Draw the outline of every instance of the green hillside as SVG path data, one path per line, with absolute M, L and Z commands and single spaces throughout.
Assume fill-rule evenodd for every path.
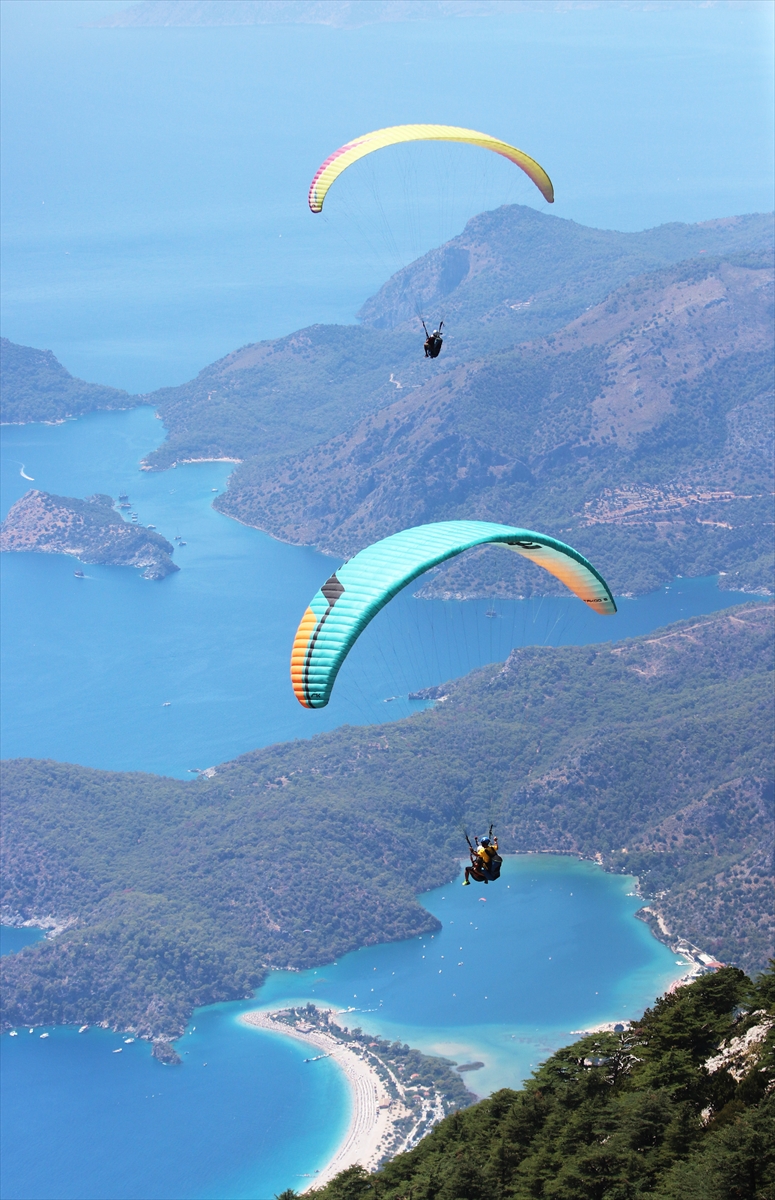
M 51 422 L 101 409 L 124 409 L 132 407 L 141 401 L 121 390 L 87 382 L 74 377 L 61 365 L 52 352 L 18 345 L 3 337 L 0 341 L 0 421 L 4 423 Z
M 721 574 L 728 586 L 775 592 L 772 507 L 773 229 L 771 215 L 755 214 L 690 225 L 676 223 L 634 234 L 592 229 L 522 206 L 509 206 L 475 217 L 457 239 L 433 251 L 390 280 L 361 310 L 361 326 L 318 326 L 232 352 L 184 384 L 138 398 L 73 380 L 50 353 L 4 344 L 5 420 L 56 419 L 93 408 L 152 402 L 165 422 L 167 439 L 143 464 L 154 471 L 191 460 L 228 459 L 238 464 L 218 505 L 224 513 L 293 543 L 312 544 L 345 556 L 406 525 L 461 516 L 532 526 L 565 538 L 594 560 L 617 592 L 644 593 L 680 575 Z M 436 596 L 524 595 L 553 588 L 544 573 L 486 551 L 443 568 L 423 593 Z M 414 304 L 446 315 L 444 351 L 436 362 L 423 358 Z
M 363 305 L 359 315 L 365 324 L 382 329 L 417 329 L 416 305 L 426 312 L 445 316 L 452 336 L 450 349 L 460 344 L 465 357 L 476 356 L 483 349 L 511 346 L 545 336 L 569 323 L 630 279 L 705 254 L 713 257 L 757 250 L 772 254 L 774 233 L 771 214 L 751 214 L 692 225 L 675 222 L 636 233 L 594 229 L 526 206 L 510 205 L 474 217 L 459 236 L 400 271 Z
M 398 1156 L 372 1175 L 355 1166 L 312 1195 L 322 1200 L 591 1200 L 768 1200 L 775 1196 L 775 977 L 772 969 L 754 985 L 739 971 L 727 968 L 662 998 L 624 1033 L 592 1035 L 552 1055 L 519 1091 L 505 1089 L 474 1106 L 448 1116 L 410 1152 Z
M 771 399 L 774 390 L 772 264 L 761 256 L 736 260 L 703 258 L 634 279 L 548 339 L 507 349 L 448 370 L 423 387 L 403 389 L 391 405 L 269 472 L 248 460 L 236 471 L 220 509 L 294 543 L 314 544 L 347 557 L 372 541 L 415 523 L 458 518 L 488 519 L 549 532 L 572 543 L 595 563 L 617 593 L 644 593 L 677 576 L 725 573 L 737 586 L 773 592 L 773 439 Z M 556 589 L 543 572 L 489 549 L 445 567 L 422 594 L 439 596 L 522 595 Z
M 98 1021 L 156 1036 L 180 1034 L 194 1006 L 249 995 L 271 966 L 307 968 L 361 946 L 405 938 L 437 927 L 436 920 L 416 901 L 416 894 L 453 878 L 459 870 L 461 817 L 481 828 L 496 799 L 500 842 L 506 852 L 552 851 L 596 858 L 609 870 L 638 874 L 652 917 L 722 960 L 761 971 L 773 949 L 773 881 L 771 847 L 762 831 L 772 829 L 773 605 L 754 604 L 680 624 L 642 638 L 613 645 L 515 650 L 505 665 L 489 666 L 447 687 L 448 699 L 411 718 L 378 727 L 345 727 L 312 739 L 269 747 L 218 767 L 214 776 L 195 783 L 32 760 L 11 760 L 3 765 L 2 910 L 6 921 L 55 916 L 66 928 L 59 935 L 2 960 L 3 1019 L 7 1024 Z M 341 867 L 355 844 L 380 849 L 360 859 L 357 875 L 342 889 Z M 406 873 L 406 846 L 426 847 L 423 875 Z M 276 871 L 276 845 L 282 839 L 285 869 Z

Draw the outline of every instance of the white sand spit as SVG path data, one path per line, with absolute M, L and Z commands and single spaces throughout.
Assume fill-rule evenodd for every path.
M 324 1186 L 340 1172 L 358 1163 L 368 1171 L 375 1170 L 396 1135 L 395 1123 L 410 1113 L 400 1101 L 392 1100 L 380 1077 L 354 1049 L 321 1030 L 301 1023 L 301 1028 L 290 1025 L 276 1018 L 271 1011 L 253 1011 L 242 1015 L 241 1020 L 257 1027 L 306 1042 L 317 1052 L 331 1057 L 345 1074 L 351 1091 L 352 1107 L 350 1123 L 343 1140 L 334 1155 L 324 1168 L 317 1172 L 304 1191 Z

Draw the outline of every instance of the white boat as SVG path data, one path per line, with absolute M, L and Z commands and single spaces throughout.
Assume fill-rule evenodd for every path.
M 162 707 L 167 707 L 171 706 L 171 702 L 163 702 L 162 705 Z
M 119 1048 L 113 1050 L 113 1053 L 116 1054 L 121 1053 L 123 1049 L 123 1047 L 119 1047 Z
M 88 1024 L 84 1024 L 79 1028 L 78 1033 L 81 1034 L 85 1032 L 89 1029 L 89 1025 Z
M 135 1038 L 133 1037 L 129 1037 L 124 1039 L 124 1044 L 130 1044 L 134 1042 Z
M 14 1030 L 10 1031 L 10 1032 L 9 1036 L 13 1037 L 17 1037 L 18 1035 L 17 1031 Z
M 45 1032 L 39 1035 L 41 1039 L 44 1039 L 49 1037 L 49 1033 Z

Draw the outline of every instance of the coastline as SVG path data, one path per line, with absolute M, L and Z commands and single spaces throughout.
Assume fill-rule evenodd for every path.
M 242 1014 L 240 1020 L 250 1025 L 306 1043 L 318 1053 L 334 1059 L 346 1078 L 350 1090 L 352 1107 L 349 1124 L 341 1142 L 331 1158 L 304 1187 L 301 1194 L 326 1185 L 340 1172 L 357 1163 L 369 1171 L 375 1170 L 391 1146 L 397 1133 L 397 1122 L 410 1114 L 400 1100 L 393 1100 L 378 1073 L 355 1051 L 332 1036 L 312 1026 L 297 1028 L 278 1019 L 279 1010 L 258 1010 Z M 334 1009 L 321 1010 L 336 1013 Z

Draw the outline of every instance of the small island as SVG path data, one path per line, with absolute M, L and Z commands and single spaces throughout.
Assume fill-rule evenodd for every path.
M 163 536 L 138 524 L 125 521 L 114 509 L 114 501 L 109 495 L 97 494 L 84 500 L 54 495 L 35 489 L 29 491 L 12 506 L 0 528 L 0 550 L 35 552 L 72 555 L 85 564 L 142 567 L 144 579 L 159 580 L 180 569 L 171 559 L 174 548 Z

